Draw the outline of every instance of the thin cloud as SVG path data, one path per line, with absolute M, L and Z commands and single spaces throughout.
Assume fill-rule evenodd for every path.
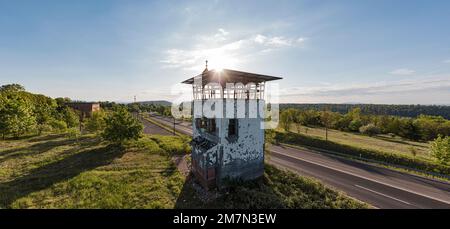
M 398 94 L 422 91 L 445 90 L 450 90 L 450 76 L 446 76 L 446 78 L 432 78 L 412 80 L 393 81 L 364 84 L 344 85 L 323 86 L 315 87 L 296 87 L 283 89 L 282 97 L 283 96 L 334 96 L 365 95 L 375 95 Z
M 212 34 L 214 35 L 200 36 L 200 41 L 202 42 L 206 41 L 207 42 L 222 42 L 227 40 L 228 38 L 229 32 L 222 28 L 219 28 L 216 33 Z
M 245 37 L 240 39 L 230 40 L 229 37 L 230 33 L 224 29 L 220 28 L 215 34 L 208 36 L 202 36 L 200 40 L 207 41 L 211 41 L 211 43 L 207 44 L 200 42 L 191 46 L 195 48 L 185 49 L 180 49 L 176 48 L 167 50 L 165 52 L 165 59 L 161 61 L 163 68 L 180 68 L 186 70 L 200 70 L 204 65 L 204 61 L 208 59 L 212 65 L 219 64 L 223 67 L 231 68 L 240 63 L 244 62 L 249 58 L 253 57 L 258 54 L 262 54 L 284 48 L 289 47 L 297 47 L 302 45 L 306 39 L 302 37 L 296 38 L 289 38 L 281 36 L 268 36 L 260 34 Z
M 301 37 L 296 39 L 282 37 L 282 36 L 269 37 L 259 34 L 254 37 L 254 41 L 259 44 L 266 46 L 273 47 L 277 47 L 292 46 L 300 44 L 304 42 L 306 38 Z
M 446 59 L 448 60 L 444 60 L 443 63 L 450 63 L 450 59 Z
M 397 69 L 390 72 L 389 73 L 393 75 L 411 75 L 415 73 L 415 71 L 410 69 L 404 68 L 400 68 L 402 69 Z

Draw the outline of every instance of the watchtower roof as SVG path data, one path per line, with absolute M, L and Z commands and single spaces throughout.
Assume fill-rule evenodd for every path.
M 227 69 L 220 70 L 208 70 L 203 72 L 203 73 L 186 80 L 181 83 L 188 84 L 194 84 L 194 80 L 201 77 L 202 81 L 202 85 L 205 85 L 211 82 L 219 83 L 224 86 L 227 83 L 241 83 L 245 84 L 250 83 L 258 83 L 282 79 L 281 77 L 277 77 L 273 76 L 258 74 L 246 72 Z

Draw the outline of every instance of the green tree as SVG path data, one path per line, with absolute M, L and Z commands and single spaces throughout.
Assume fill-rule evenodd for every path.
M 93 113 L 92 113 L 91 117 L 86 120 L 86 122 L 85 127 L 87 131 L 95 133 L 101 132 L 105 129 L 106 125 L 105 118 L 106 120 L 106 115 L 104 111 L 98 111 Z
M 417 138 L 421 137 L 420 138 L 425 141 L 435 139 L 439 134 L 444 135 L 449 135 L 450 129 L 448 129 L 449 124 L 448 126 L 449 121 L 440 116 L 436 116 L 420 115 L 415 121 L 414 119 L 414 124 L 417 128 L 419 133 L 416 133 L 421 136 L 416 136 Z
M 25 91 L 25 89 L 22 85 L 18 84 L 8 84 L 6 85 L 2 85 L 0 88 L 0 92 L 18 92 Z
M 125 141 L 133 139 L 136 140 L 141 136 L 143 130 L 143 126 L 138 120 L 131 116 L 131 115 L 124 107 L 118 107 L 105 119 L 106 127 L 104 130 L 102 135 L 104 139 L 117 144 L 123 144 Z
M 333 115 L 331 111 L 327 110 L 321 112 L 320 120 L 322 125 L 325 127 L 325 140 L 328 141 L 328 129 L 331 128 L 333 120 Z
M 70 128 L 79 127 L 80 121 L 80 117 L 79 113 L 74 110 L 73 109 L 68 107 L 64 107 L 61 112 L 62 118 L 66 123 L 69 129 Z
M 290 129 L 290 127 L 294 120 L 294 116 L 292 112 L 292 109 L 289 109 L 282 111 L 280 115 L 280 119 L 279 121 L 281 126 L 285 131 L 289 131 Z
M 9 96 L 9 98 L 3 99 L 3 104 L 0 111 L 0 128 L 4 139 L 6 135 L 11 135 L 17 138 L 30 131 L 34 129 L 36 125 L 36 120 L 32 112 L 31 107 L 19 94 L 15 93 Z
M 359 131 L 359 129 L 362 125 L 362 121 L 359 119 L 356 119 L 352 120 L 349 124 L 348 128 L 350 129 L 348 130 L 355 131 Z
M 352 121 L 351 117 L 350 116 L 346 114 L 339 118 L 334 125 L 335 128 L 339 130 L 346 131 L 350 130 L 349 129 L 349 126 Z
M 39 136 L 42 132 L 46 132 L 51 131 L 51 127 L 50 122 L 55 118 L 57 105 L 55 100 L 52 99 L 43 95 L 36 95 L 29 93 L 28 95 L 30 100 L 33 105 L 33 113 L 36 119 L 37 127 Z
M 434 158 L 442 164 L 448 164 L 450 161 L 450 136 L 442 137 L 442 135 L 440 135 L 432 142 L 431 143 L 431 153 Z
M 359 128 L 359 132 L 366 135 L 373 136 L 380 133 L 380 129 L 375 125 L 371 123 L 370 124 L 363 126 Z
M 56 131 L 60 133 L 64 133 L 63 132 L 67 131 L 68 128 L 66 122 L 62 120 L 58 120 L 55 119 L 51 120 L 49 124 L 55 132 Z

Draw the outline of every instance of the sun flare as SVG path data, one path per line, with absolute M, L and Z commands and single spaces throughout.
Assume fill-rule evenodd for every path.
M 238 60 L 234 57 L 227 54 L 221 51 L 211 53 L 208 57 L 208 63 L 209 69 L 222 70 L 227 68 L 229 69 L 233 69 L 237 67 Z

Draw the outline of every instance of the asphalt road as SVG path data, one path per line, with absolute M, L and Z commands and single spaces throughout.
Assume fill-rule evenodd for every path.
M 173 133 L 166 130 L 165 129 L 158 126 L 146 120 L 141 117 L 140 116 L 140 121 L 144 124 L 144 128 L 143 132 L 146 134 L 150 134 L 167 135 L 173 135 Z
M 385 168 L 354 161 L 322 153 L 308 149 L 296 149 L 288 147 L 278 146 L 271 146 L 269 155 L 265 156 L 268 162 L 278 167 L 290 170 L 305 176 L 313 177 L 328 185 L 344 192 L 350 196 L 370 204 L 378 208 L 445 208 L 450 209 L 450 183 L 438 181 L 409 174 L 400 172 Z M 184 122 L 176 124 L 176 129 L 180 132 L 187 134 L 192 134 L 192 127 L 190 123 Z M 173 121 L 169 118 L 163 117 L 153 116 L 154 120 L 167 125 L 173 125 Z

